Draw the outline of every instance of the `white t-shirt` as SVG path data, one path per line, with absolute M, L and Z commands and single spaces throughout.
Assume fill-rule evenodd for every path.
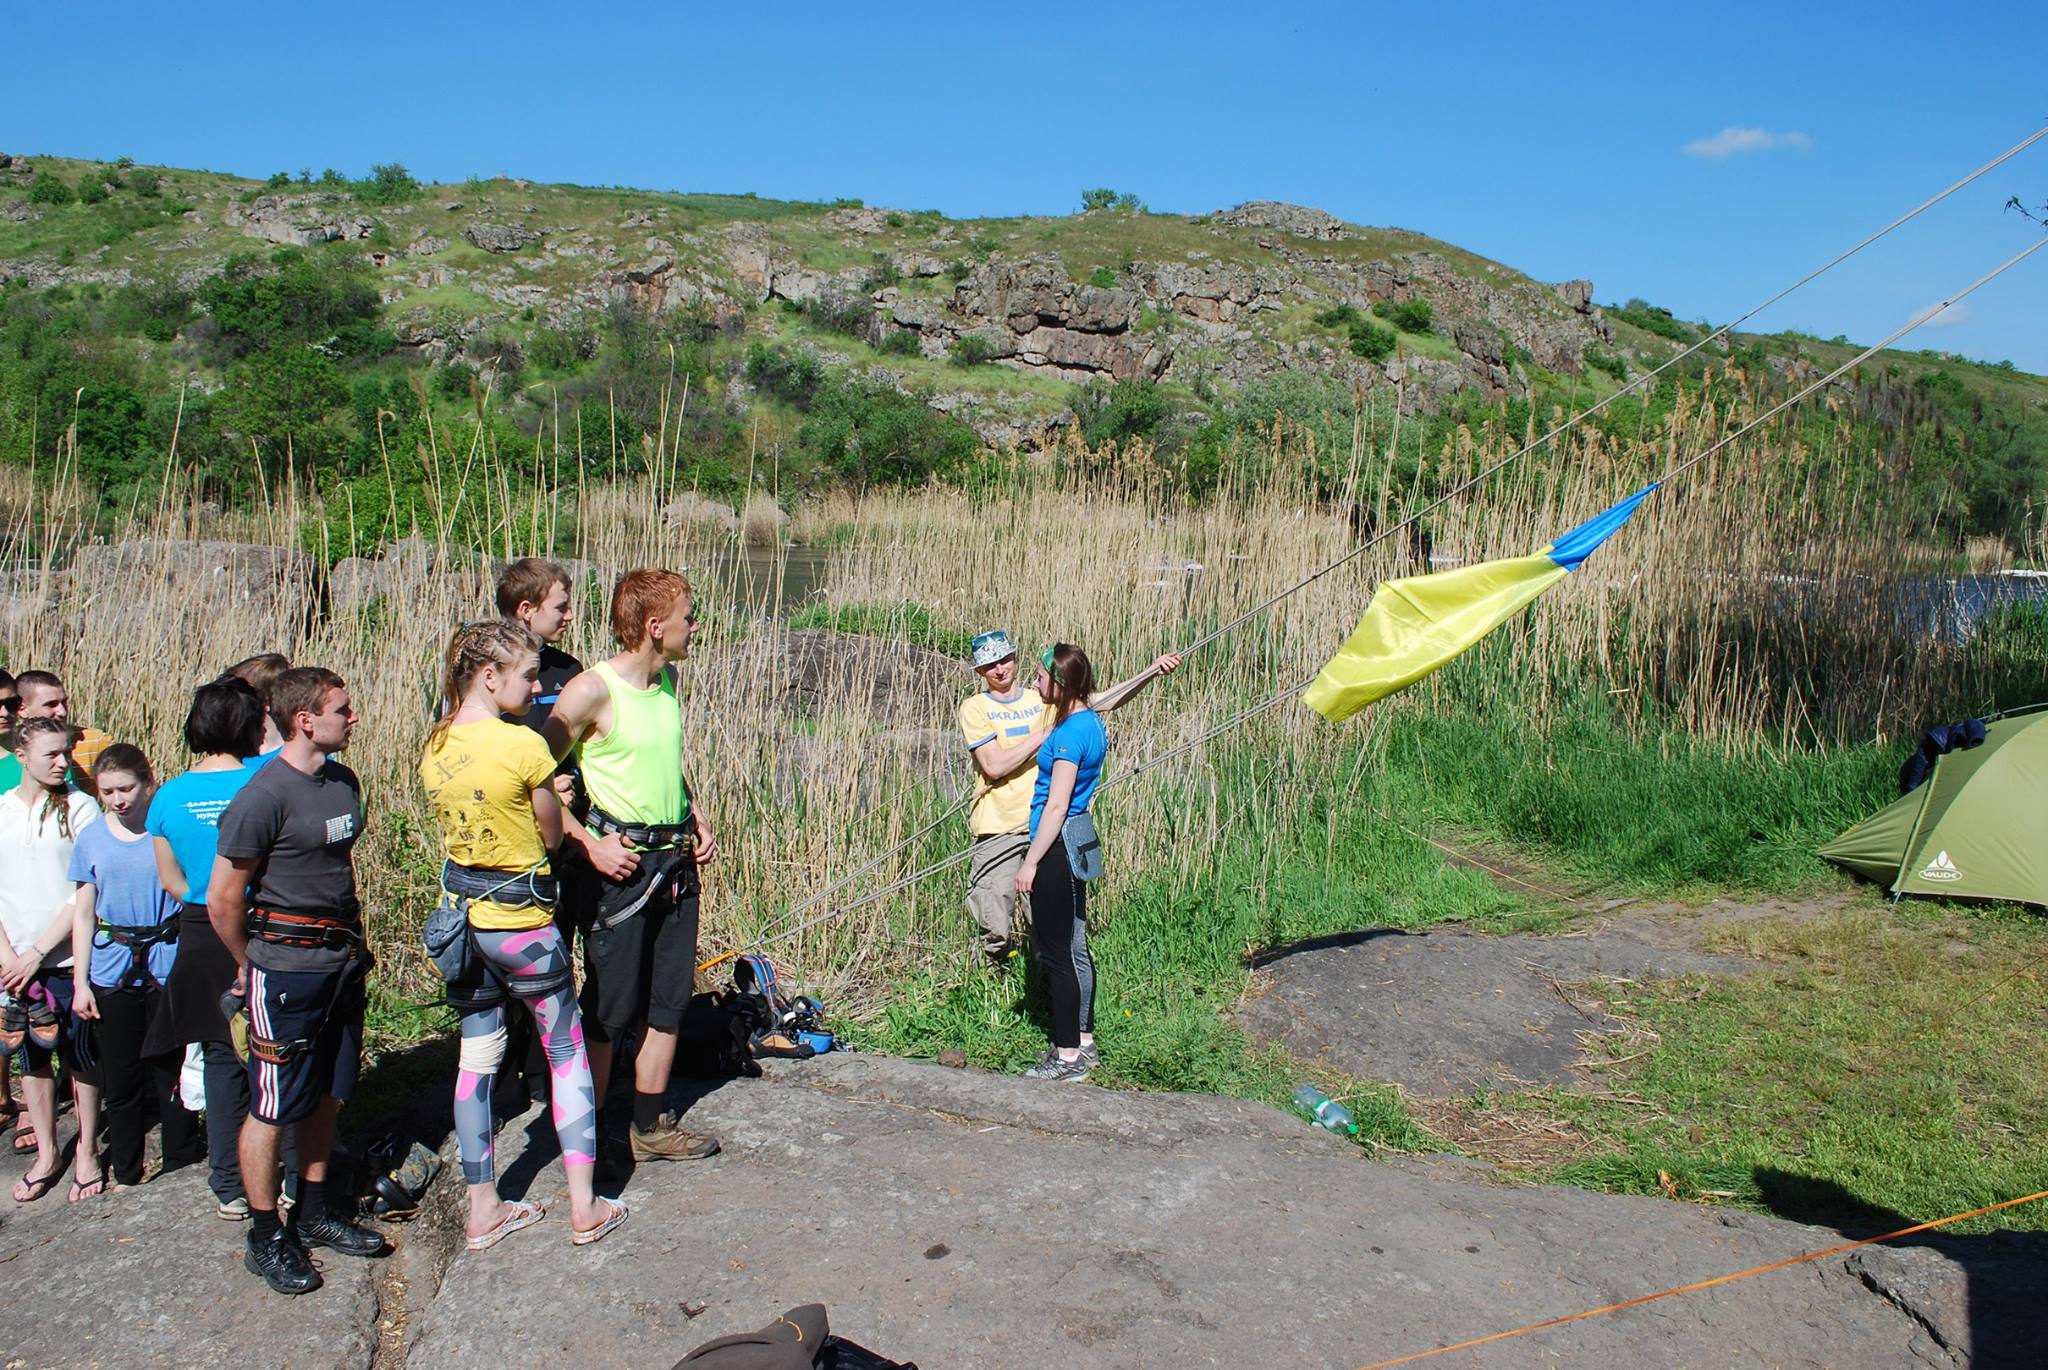
M 73 788 L 68 795 L 70 836 L 64 834 L 54 812 L 45 812 L 45 802 L 38 797 L 33 812 L 16 789 L 0 794 L 0 872 L 0 928 L 15 955 L 25 954 L 47 928 L 52 918 L 70 902 L 76 886 L 67 876 L 76 834 L 101 818 L 100 808 L 91 797 Z M 45 968 L 61 968 L 72 964 L 69 936 L 45 959 Z

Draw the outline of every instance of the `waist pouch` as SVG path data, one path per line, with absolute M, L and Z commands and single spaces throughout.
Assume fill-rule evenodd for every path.
M 1072 873 L 1077 880 L 1089 882 L 1100 878 L 1104 872 L 1104 860 L 1100 843 L 1091 813 L 1084 811 L 1069 816 L 1062 826 L 1061 833 Z
M 520 873 L 469 867 L 446 861 L 441 874 L 442 897 L 423 925 L 422 940 L 427 954 L 446 983 L 464 982 L 475 958 L 470 938 L 469 914 L 472 901 L 487 900 L 513 908 L 553 908 L 559 896 L 558 881 L 550 874 L 542 874 L 539 867 Z

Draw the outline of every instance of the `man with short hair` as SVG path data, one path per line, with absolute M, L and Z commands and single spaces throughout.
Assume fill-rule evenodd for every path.
M 113 740 L 109 735 L 95 727 L 70 724 L 69 695 L 59 677 L 48 670 L 27 670 L 14 677 L 15 721 L 35 717 L 49 717 L 71 726 L 73 739 L 71 781 L 88 794 L 96 793 L 90 781 L 92 763 Z M 18 786 L 22 778 L 21 766 L 11 753 L 0 752 L 0 794 Z
M 240 966 L 236 987 L 244 990 L 249 1021 L 250 1110 L 240 1138 L 240 1166 L 252 1221 L 243 1264 L 282 1294 L 302 1294 L 321 1286 L 306 1249 L 318 1245 L 360 1257 L 381 1253 L 384 1239 L 329 1208 L 326 1184 L 339 1107 L 356 1085 L 370 958 L 363 937 L 351 852 L 363 826 L 359 783 L 352 770 L 331 758 L 347 748 L 357 717 L 343 680 L 329 669 L 302 667 L 281 672 L 271 691 L 271 713 L 285 741 L 275 763 L 261 767 L 234 797 L 220 817 L 216 859 L 207 897 L 210 921 Z M 292 1226 L 282 1225 L 277 1210 L 283 1128 L 295 1128 L 302 1177 Z
M 586 973 L 581 1000 L 597 1099 L 604 1100 L 615 1045 L 641 1032 L 635 1064 L 631 1151 L 636 1160 L 698 1159 L 716 1153 L 719 1143 L 686 1130 L 665 1103 L 681 1017 L 694 991 L 698 927 L 698 868 L 717 857 L 716 839 L 681 774 L 681 720 L 674 667 L 685 659 L 698 620 L 688 579 L 668 570 L 638 569 L 621 578 L 612 597 L 611 626 L 621 652 L 569 681 L 554 707 L 544 732 L 557 759 L 574 749 L 590 805 L 585 818 L 565 818 L 565 835 L 602 879 L 592 921 L 585 935 Z
M 964 701 L 957 712 L 963 739 L 976 768 L 975 792 L 968 819 L 971 838 L 967 905 L 979 928 L 981 949 L 998 974 L 1005 972 L 1023 932 L 1018 920 L 1015 879 L 1029 845 L 1028 825 L 1037 769 L 1037 754 L 1055 720 L 1037 690 L 1020 683 L 1016 648 L 1004 630 L 991 630 L 972 639 L 971 662 L 986 688 Z M 1157 676 L 1171 673 L 1181 662 L 1179 654 L 1167 653 L 1139 675 L 1091 695 L 1088 706 L 1100 712 L 1111 712 L 1137 695 Z

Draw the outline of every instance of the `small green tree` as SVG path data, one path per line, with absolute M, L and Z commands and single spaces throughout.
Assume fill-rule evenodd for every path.
M 1114 189 L 1107 187 L 1097 187 L 1082 190 L 1081 195 L 1081 209 L 1084 213 L 1107 209 L 1114 206 L 1118 193 Z
M 365 203 L 380 205 L 398 204 L 418 198 L 423 192 L 421 185 L 402 164 L 394 163 L 373 165 L 369 178 L 353 184 L 352 193 L 356 199 Z
M 46 171 L 38 171 L 33 176 L 29 191 L 29 200 L 35 204 L 60 205 L 71 203 L 74 197 L 70 185 L 54 174 Z
M 968 333 L 960 337 L 949 354 L 950 364 L 961 369 L 968 369 L 988 363 L 994 357 L 995 349 L 990 340 L 978 334 Z
M 1372 361 L 1383 361 L 1394 352 L 1397 342 L 1397 335 L 1391 330 L 1362 319 L 1350 330 L 1349 345 L 1354 354 Z

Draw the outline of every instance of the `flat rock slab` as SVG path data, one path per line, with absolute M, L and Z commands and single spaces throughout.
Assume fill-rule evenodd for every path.
M 1665 945 L 1615 930 L 1596 936 L 1489 936 L 1450 928 L 1412 934 L 1384 929 L 1313 941 L 1265 959 L 1261 978 L 1266 987 L 1240 1010 L 1240 1020 L 1256 1037 L 1283 1045 L 1299 1058 L 1324 1062 L 1356 1078 L 1393 1083 L 1425 1097 L 1461 1096 L 1481 1087 L 1506 1090 L 1548 1085 L 1568 1088 L 1585 1083 L 1573 1066 L 1583 1056 L 1580 1033 L 1614 1031 L 1622 1025 L 1568 992 L 1570 985 L 1602 977 L 1651 980 L 1694 974 L 1738 974 L 1755 968 L 1744 960 Z
M 378 1262 L 316 1254 L 326 1287 L 296 1300 L 276 1294 L 241 1265 L 248 1224 L 220 1221 L 202 1169 L 190 1167 L 133 1190 L 67 1205 L 64 1184 L 30 1206 L 0 1198 L 0 1365 L 10 1370 L 82 1370 L 86 1367 L 231 1367 L 235 1370 L 352 1370 L 370 1365 L 375 1345 L 378 1303 L 374 1285 Z
M 720 1134 L 725 1152 L 709 1161 L 640 1166 L 627 1187 L 634 1218 L 596 1248 L 572 1249 L 565 1208 L 486 1253 L 455 1255 L 407 1363 L 428 1370 L 501 1370 L 510 1365 L 665 1367 L 708 1338 L 762 1326 L 796 1303 L 823 1301 L 834 1330 L 886 1355 L 931 1367 L 1355 1366 L 1807 1252 L 1841 1240 L 1835 1232 L 1660 1200 L 1484 1184 L 1448 1166 L 1373 1163 L 1361 1151 L 1266 1107 L 1216 1097 L 1125 1094 L 855 1055 L 775 1065 L 769 1078 L 719 1086 L 691 1108 L 690 1125 Z M 1862 1366 L 1954 1363 L 1922 1326 L 1835 1258 L 1548 1331 L 1512 1346 L 1443 1356 L 1437 1365 Z M 500 1133 L 501 1166 L 555 1204 L 562 1175 L 538 1114 Z M 1962 1277 L 1953 1261 L 1928 1250 L 1891 1252 L 1921 1280 L 1946 1288 Z

